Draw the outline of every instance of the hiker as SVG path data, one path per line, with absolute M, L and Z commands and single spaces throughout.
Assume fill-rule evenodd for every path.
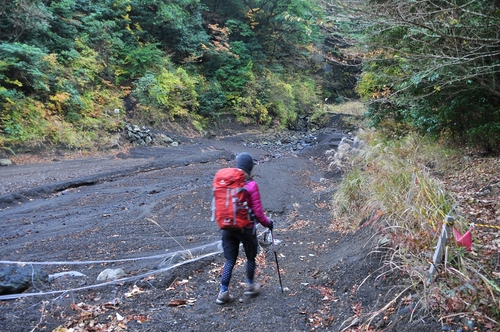
M 258 251 L 258 245 L 257 236 L 255 230 L 255 221 L 272 230 L 273 228 L 273 221 L 266 216 L 263 211 L 258 184 L 251 178 L 251 173 L 254 164 L 252 156 L 248 153 L 244 152 L 236 156 L 236 168 L 241 169 L 246 174 L 246 182 L 245 187 L 247 191 L 248 205 L 253 214 L 253 218 L 251 222 L 242 229 L 231 230 L 225 229 L 222 230 L 222 243 L 224 255 L 226 261 L 222 271 L 221 284 L 221 288 L 216 301 L 217 304 L 225 304 L 233 301 L 234 297 L 230 294 L 228 289 L 234 266 L 238 256 L 240 243 L 242 243 L 244 248 L 247 260 L 246 267 L 246 280 L 245 295 L 253 296 L 258 294 L 261 286 L 260 283 L 256 283 L 254 280 L 256 265 L 255 259 Z

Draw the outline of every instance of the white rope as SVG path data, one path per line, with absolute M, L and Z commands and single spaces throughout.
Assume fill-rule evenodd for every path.
M 145 260 L 158 258 L 162 258 L 176 254 L 174 253 L 168 253 L 170 254 L 154 255 L 155 256 L 141 257 L 124 259 L 112 260 L 107 260 L 85 261 L 67 261 L 45 262 L 37 262 L 15 261 L 0 261 L 0 264 L 7 264 L 30 265 L 74 265 L 95 264 L 108 263 L 125 262 L 130 261 Z
M 16 261 L 0 261 L 0 264 L 6 264 L 29 265 L 81 265 L 90 264 L 113 263 L 154 259 L 169 257 L 173 256 L 180 253 L 197 251 L 212 246 L 214 246 L 221 242 L 220 240 L 212 243 L 190 249 L 186 250 L 182 250 L 165 254 L 133 258 L 129 258 L 113 260 L 105 260 L 83 261 L 66 261 L 44 262 Z
M 95 288 L 139 279 L 170 270 L 174 268 L 206 258 L 212 256 L 222 253 L 222 251 L 218 251 L 203 255 L 199 257 L 187 260 L 173 265 L 165 268 L 154 271 L 150 271 L 142 274 L 131 277 L 123 278 L 103 283 L 82 287 L 70 289 L 54 291 L 33 293 L 17 294 L 6 295 L 0 296 L 0 300 L 9 300 L 23 298 L 38 296 L 50 295 L 83 290 Z
M 167 271 L 186 264 L 190 263 L 209 257 L 220 254 L 224 251 L 220 250 L 204 254 L 198 257 L 186 260 L 158 270 L 148 272 L 138 275 L 119 279 L 103 283 L 76 288 L 46 292 L 28 293 L 4 295 L 0 296 L 0 301 L 38 296 L 51 295 L 83 290 L 106 286 L 139 279 L 149 276 Z M 3 261 L 0 261 L 0 264 L 38 265 L 74 265 L 93 264 L 108 263 L 132 261 L 153 259 L 169 257 L 175 256 L 176 254 L 201 250 L 210 247 L 219 245 L 221 242 L 220 240 L 212 243 L 187 250 L 177 251 L 172 253 L 166 254 L 124 259 L 116 260 L 84 261 L 48 262 Z M 259 237 L 266 235 L 269 230 L 267 230 L 257 235 Z

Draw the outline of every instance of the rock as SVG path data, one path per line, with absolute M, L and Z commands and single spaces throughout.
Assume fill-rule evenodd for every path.
M 2 158 L 1 160 L 0 158 L 0 166 L 8 166 L 12 165 L 12 161 L 10 159 L 6 158 Z
M 149 130 L 145 127 L 140 128 L 139 126 L 128 123 L 126 123 L 125 128 L 125 133 L 126 137 L 130 142 L 139 144 L 140 145 L 146 145 L 151 144 L 154 140 L 154 138 L 150 130 Z
M 107 147 L 111 149 L 119 149 L 120 147 L 120 134 L 117 134 L 110 136 L 108 140 Z
M 0 269 L 0 295 L 9 294 L 17 294 L 21 293 L 26 290 L 31 286 L 33 282 L 48 282 L 48 275 L 43 271 L 28 265 L 21 267 L 17 265 L 13 266 L 6 266 Z
M 173 143 L 173 139 L 164 134 L 160 134 L 156 136 L 156 139 L 160 144 L 165 145 L 169 145 Z
M 48 275 L 48 281 L 52 281 L 63 276 L 80 277 L 85 277 L 86 275 L 81 273 L 77 271 L 63 271 L 65 272 L 61 272 L 53 274 Z
M 122 268 L 119 268 L 115 269 L 106 269 L 99 274 L 96 280 L 102 282 L 107 281 L 113 281 L 119 279 L 120 279 L 126 276 L 126 274 Z
M 216 135 L 213 131 L 209 130 L 208 131 L 204 131 L 204 137 L 207 138 L 215 138 L 216 136 Z
M 128 123 L 125 126 L 125 135 L 126 139 L 132 143 L 140 145 L 144 145 L 148 146 L 158 144 L 156 145 L 171 146 L 177 146 L 180 144 L 177 142 L 175 140 L 167 135 L 162 133 L 157 133 L 153 134 L 150 130 L 143 126 L 141 129 L 139 126 Z

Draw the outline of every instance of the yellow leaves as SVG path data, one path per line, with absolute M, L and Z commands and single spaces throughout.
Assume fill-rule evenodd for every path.
M 289 228 L 289 230 L 294 230 L 301 229 L 307 227 L 309 227 L 311 223 L 311 221 L 307 220 L 296 220 Z
M 134 28 L 138 31 L 143 31 L 143 30 L 139 23 L 135 22 L 137 23 L 134 23 Z
M 231 48 L 229 44 L 229 36 L 230 32 L 228 28 L 226 27 L 221 28 L 218 24 L 209 24 L 208 26 L 211 31 L 211 34 L 213 38 L 212 43 L 215 47 L 215 51 L 216 50 L 220 52 L 227 52 L 231 54 L 230 51 Z
M 22 87 L 23 86 L 22 82 L 21 82 L 18 80 L 12 80 L 6 77 L 4 80 L 6 83 L 15 85 L 19 87 Z
M 43 59 L 47 64 L 48 65 L 54 68 L 59 65 L 57 57 L 57 54 L 53 53 L 50 54 L 45 56 L 44 55 Z
M 62 93 L 58 93 L 49 97 L 51 101 L 53 101 L 57 103 L 63 103 L 70 99 L 70 94 L 66 92 L 60 92 Z
M 47 104 L 47 109 L 50 111 L 46 112 L 42 112 L 44 113 L 44 117 L 48 120 L 54 115 L 58 113 L 62 113 L 67 101 L 71 98 L 70 94 L 66 92 L 61 92 L 50 96 L 49 98 L 52 102 L 51 104 Z
M 259 8 L 253 8 L 248 11 L 246 16 L 249 19 L 251 28 L 254 29 L 257 25 L 261 24 L 259 22 L 258 23 L 254 17 L 257 13 L 261 13 L 265 12 L 261 9 Z

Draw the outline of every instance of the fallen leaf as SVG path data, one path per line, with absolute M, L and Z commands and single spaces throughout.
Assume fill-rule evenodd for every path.
M 177 306 L 186 305 L 187 301 L 186 300 L 174 299 L 175 300 L 171 300 L 167 305 L 168 306 Z
M 142 289 L 135 285 L 134 285 L 132 290 L 130 292 L 126 293 L 125 292 L 125 296 L 129 298 L 136 295 L 145 292 Z

